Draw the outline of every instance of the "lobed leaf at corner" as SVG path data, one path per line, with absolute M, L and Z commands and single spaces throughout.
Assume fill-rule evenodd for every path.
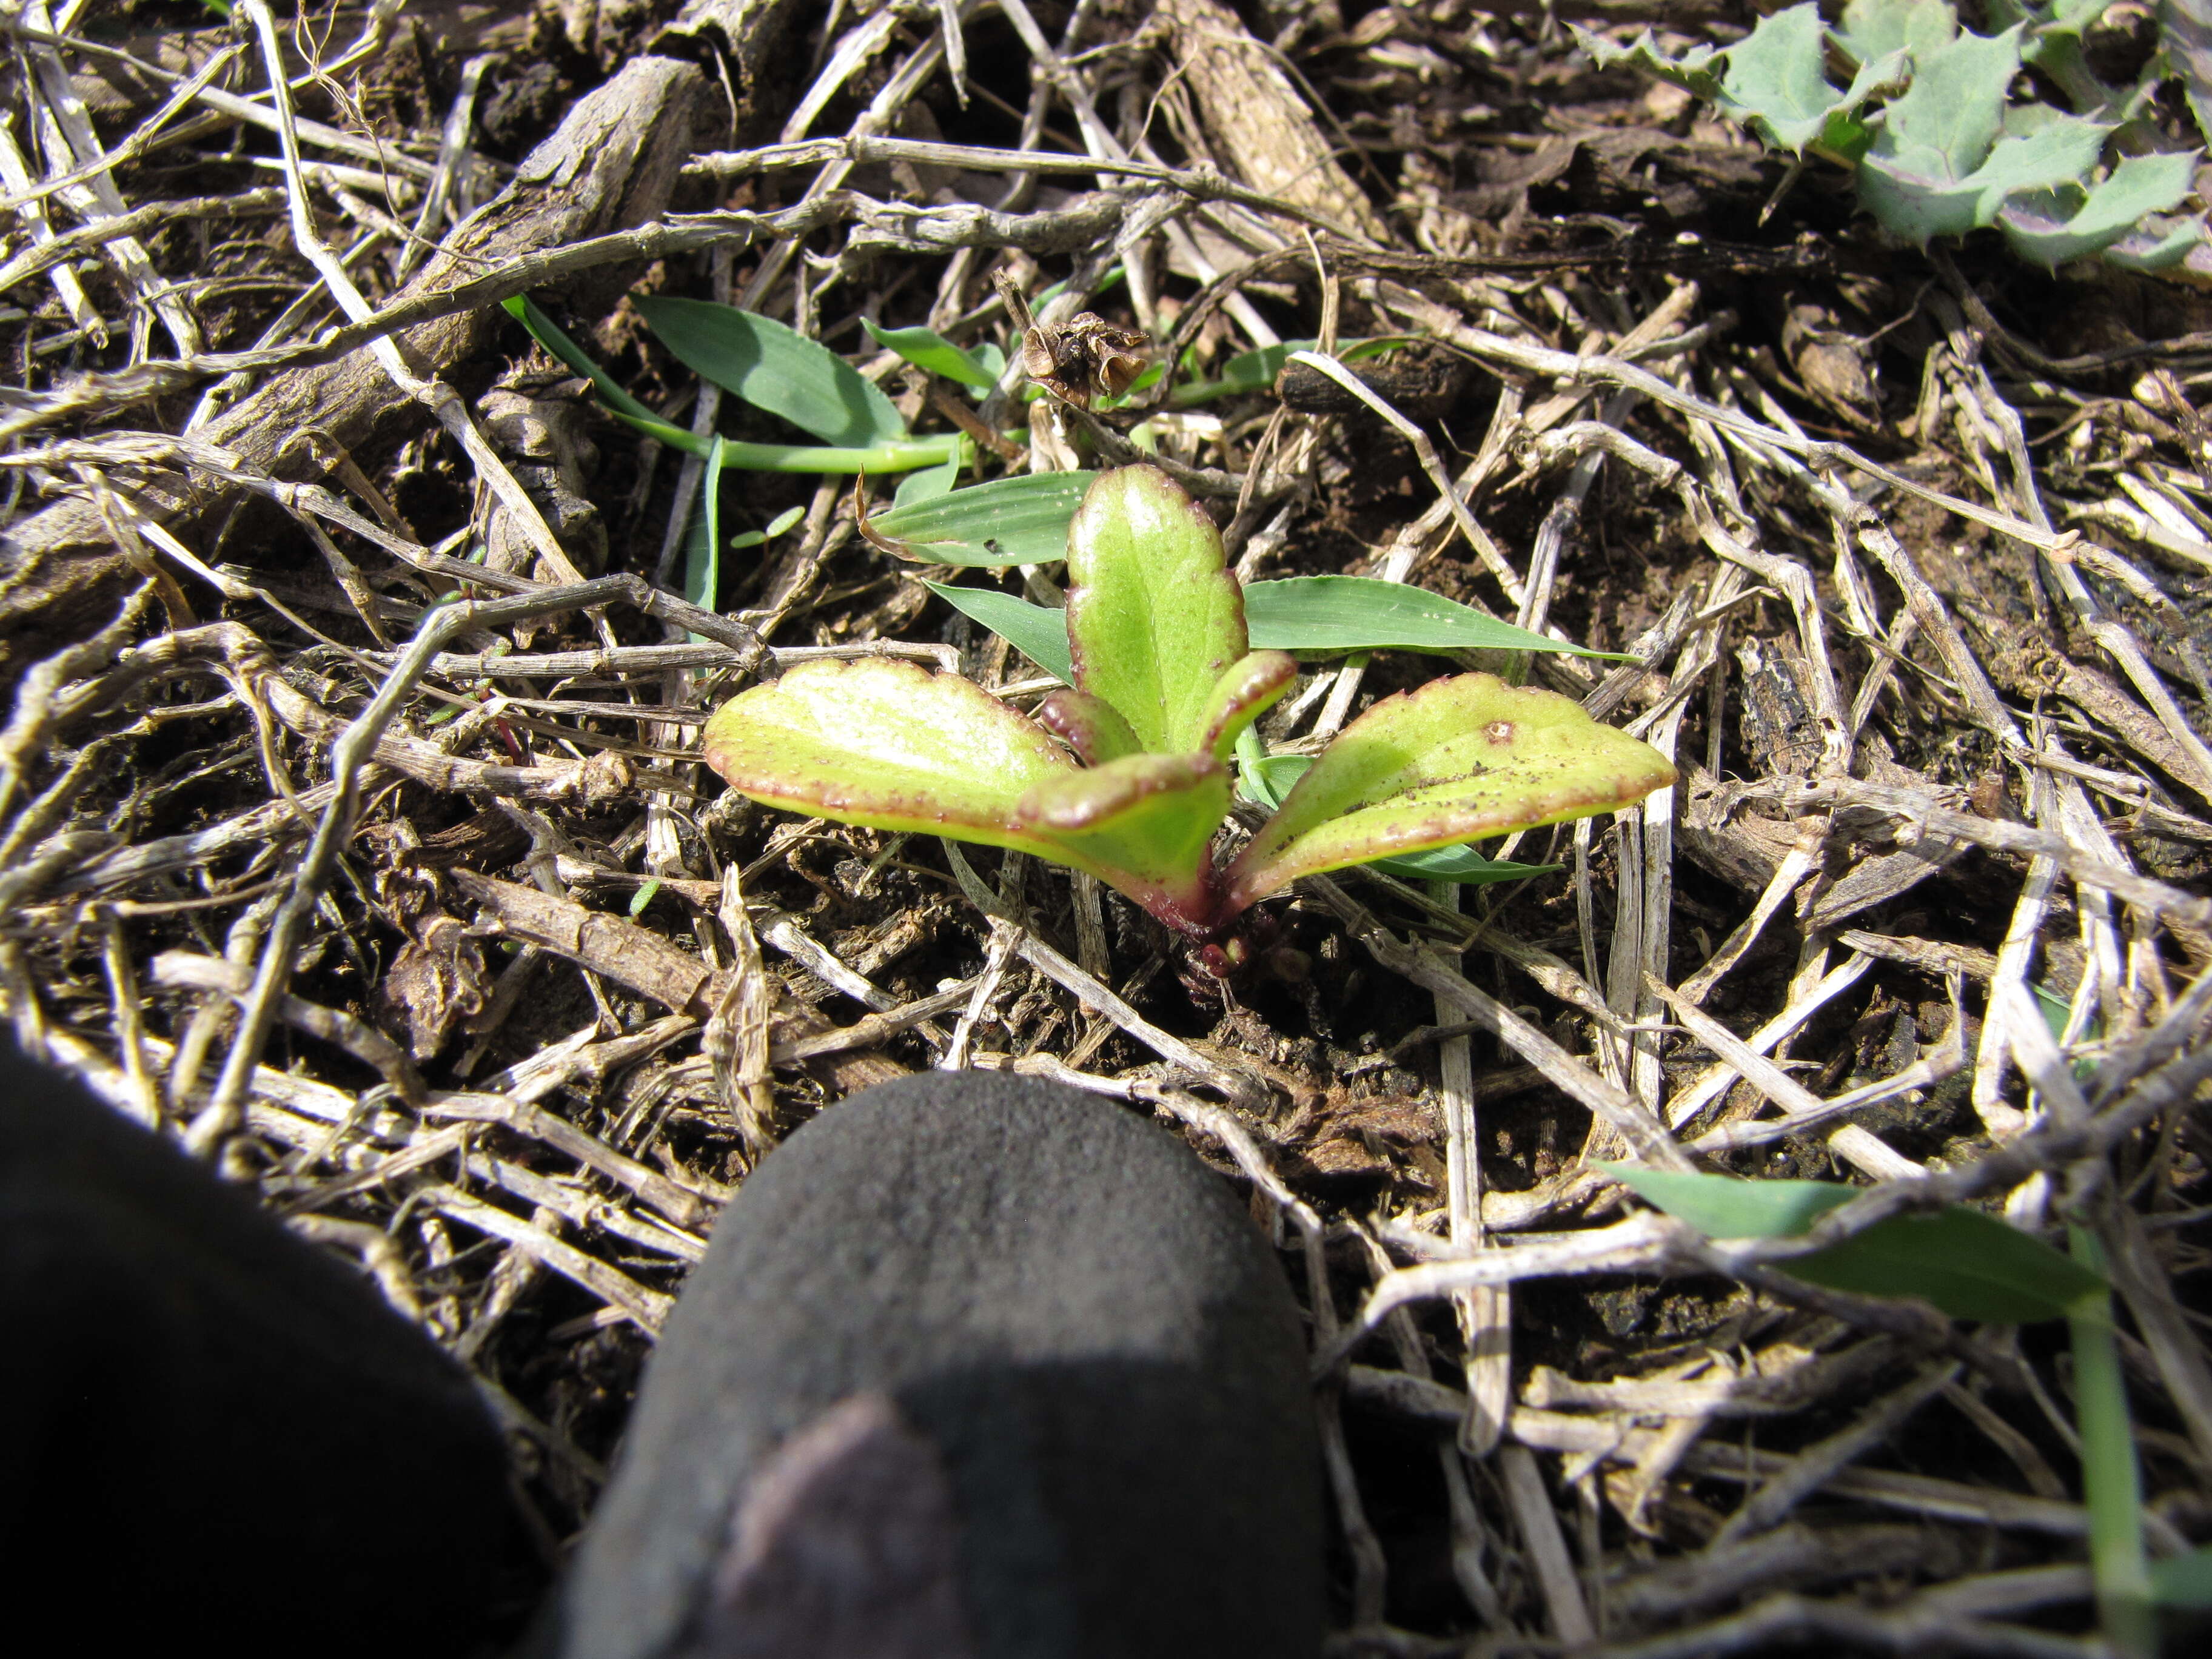
M 1069 581 L 1066 622 L 1075 682 L 1081 690 L 1113 705 L 1148 751 L 1171 754 L 1194 752 L 1204 744 L 1211 696 L 1223 673 L 1249 651 L 1241 591 L 1225 563 L 1220 535 L 1206 513 L 1162 471 L 1139 465 L 1098 475 L 1070 525 L 1066 555 Z
M 1861 63 L 1848 91 L 1837 90 L 1826 78 L 1824 27 L 1817 5 L 1804 4 L 1762 18 L 1747 38 L 1723 50 L 1697 46 L 1678 59 L 1667 58 L 1648 29 L 1626 50 L 1581 26 L 1571 25 L 1577 41 L 1601 68 L 1625 64 L 1706 99 L 1723 115 L 1750 129 L 1772 146 L 1801 156 L 1812 146 L 1847 161 L 1864 151 L 1870 135 L 1863 108 L 1873 98 L 1904 82 L 1909 73 L 1909 57 L 1900 49 Z
M 2164 237 L 2136 235 L 2181 204 L 2192 187 L 2200 154 L 2193 152 L 2126 157 L 2103 180 L 2089 189 L 2069 184 L 2014 198 L 1999 214 L 1998 223 L 2015 251 L 2048 270 L 2101 250 L 2122 263 L 2132 257 L 2158 269 L 2177 262 L 2204 239 L 2204 226 L 2198 221 L 2182 222 Z
M 1053 845 L 1015 823 L 1016 806 L 1030 788 L 1074 774 L 1075 765 L 1042 729 L 965 679 L 894 660 L 805 663 L 726 702 L 706 723 L 703 753 L 708 764 L 741 793 L 774 806 L 870 827 L 939 834 L 1056 857 Z
M 1488 674 L 1470 674 L 1443 679 L 1380 702 L 1344 730 L 1309 769 L 1230 869 L 1226 903 L 1239 909 L 1307 875 L 1632 805 L 1675 779 L 1674 767 L 1648 744 L 1592 720 L 1574 701 L 1549 691 L 1515 688 Z

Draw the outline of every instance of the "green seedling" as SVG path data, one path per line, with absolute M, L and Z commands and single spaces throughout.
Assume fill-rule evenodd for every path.
M 1212 853 L 1233 793 L 1228 763 L 1243 733 L 1296 680 L 1296 660 L 1283 650 L 1251 649 L 1243 594 L 1211 520 L 1163 472 L 1140 465 L 1100 474 L 1087 492 L 1067 534 L 1069 689 L 1048 696 L 1031 720 L 966 679 L 882 659 L 805 663 L 724 703 L 705 729 L 705 759 L 739 792 L 763 803 L 836 820 L 1015 849 L 1097 876 L 1196 945 L 1218 972 L 1242 959 L 1232 930 L 1244 911 L 1304 876 L 1626 806 L 1674 780 L 1674 768 L 1649 745 L 1595 721 L 1570 699 L 1474 673 L 1446 678 L 1381 701 L 1346 727 L 1296 782 L 1250 842 L 1224 865 Z
M 1998 0 L 1984 9 L 1991 35 L 1960 28 L 1950 0 L 1851 0 L 1832 30 L 1810 3 L 1767 16 L 1738 45 L 1668 57 L 1649 30 L 1626 49 L 1579 27 L 1577 39 L 1601 67 L 1625 64 L 1693 93 L 1771 147 L 1801 161 L 1812 155 L 1852 170 L 1859 202 L 1893 233 L 1914 243 L 1995 227 L 2019 254 L 2047 269 L 2093 254 L 2125 268 L 2159 271 L 2182 263 L 2206 240 L 2202 217 L 2175 213 L 2191 191 L 2198 152 L 2147 153 L 2154 136 L 2141 117 L 2172 64 L 2159 56 L 2132 88 L 2110 88 L 2091 73 L 2079 37 L 2106 8 L 2107 0 L 2061 0 L 2037 6 Z M 2062 89 L 2071 108 L 2012 96 L 2025 64 Z M 1848 87 L 1829 79 L 1831 53 L 1852 69 Z

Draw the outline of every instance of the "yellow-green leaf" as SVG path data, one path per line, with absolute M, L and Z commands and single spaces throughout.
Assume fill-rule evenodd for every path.
M 1076 685 L 1118 709 L 1148 751 L 1182 755 L 1201 747 L 1210 696 L 1221 675 L 1249 649 L 1241 593 L 1225 564 L 1220 535 L 1202 508 L 1158 469 L 1139 465 L 1100 474 L 1071 524 L 1067 551 L 1069 585 L 1066 619 Z
M 705 759 L 732 786 L 751 799 L 803 813 L 885 829 L 927 832 L 1057 857 L 1051 846 L 1015 824 L 1016 804 L 1035 786 L 1074 774 L 1076 765 L 1041 728 L 965 679 L 889 659 L 806 662 L 728 701 L 708 720 L 704 736 Z
M 1240 909 L 1302 876 L 1621 807 L 1674 781 L 1673 765 L 1646 744 L 1593 720 L 1575 702 L 1553 692 L 1510 687 L 1492 675 L 1473 674 L 1443 679 L 1380 702 L 1352 724 L 1326 749 L 1230 869 L 1228 903 Z
M 1161 919 L 1186 925 L 1195 934 L 1209 919 L 1210 842 L 1227 813 L 1230 777 L 1221 763 L 1205 754 L 1134 754 L 1036 785 L 1024 795 L 1015 813 L 1019 825 L 1053 845 L 1049 857 L 1097 875 Z

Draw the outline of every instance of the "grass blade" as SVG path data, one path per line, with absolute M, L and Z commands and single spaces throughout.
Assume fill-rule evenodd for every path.
M 1352 576 L 1314 576 L 1250 583 L 1244 591 L 1252 647 L 1323 653 L 1382 648 L 1423 650 L 1504 649 L 1564 653 L 1614 660 L 1632 660 L 1622 654 L 1582 648 L 1492 618 L 1459 603 L 1405 584 Z
M 836 355 L 774 319 L 715 302 L 657 296 L 635 302 L 658 338 L 688 368 L 757 407 L 786 419 L 834 447 L 864 448 L 897 442 L 907 436 L 906 424 L 888 397 Z
M 1068 524 L 1096 475 L 1088 471 L 1021 475 L 957 490 L 922 502 L 903 503 L 869 521 L 877 535 L 904 544 L 908 556 L 921 562 L 967 567 L 994 567 L 1047 562 L 1065 557 Z
M 1046 672 L 1069 684 L 1073 684 L 1073 662 L 1062 611 L 1033 604 L 1012 594 L 932 582 L 926 584 L 932 592 L 975 622 L 1005 638 Z
M 2112 1317 L 2112 1298 L 2100 1274 L 2105 1262 L 2096 1237 L 2085 1228 L 2069 1227 L 2074 1255 L 2082 1271 L 2098 1278 L 2098 1290 L 2079 1299 L 2069 1317 L 2085 1504 L 2089 1514 L 2089 1548 L 2100 1625 L 2106 1639 L 2127 1659 L 2154 1659 L 2160 1648 L 2142 1515 L 2142 1481 Z
M 711 443 L 660 418 L 615 381 L 526 296 L 514 296 L 501 303 L 544 349 L 573 372 L 588 380 L 612 412 L 641 430 L 680 450 L 704 456 Z
M 861 324 L 875 343 L 926 371 L 969 386 L 987 390 L 995 386 L 996 375 L 977 357 L 947 341 L 924 325 L 885 330 L 865 317 Z
M 1931 1214 L 1897 1216 L 1878 1222 L 1838 1243 L 1780 1264 L 1784 1272 L 1815 1284 L 1864 1295 L 1923 1297 L 1952 1317 L 2006 1323 L 2033 1322 L 2075 1315 L 2105 1291 L 2105 1281 L 2097 1272 L 2003 1221 L 1955 1204 Z M 1838 1183 L 1735 1178 L 1607 1164 L 1607 1170 L 1655 1206 L 1713 1237 L 1793 1237 L 1808 1231 L 1824 1213 L 1857 1195 L 1857 1189 Z
M 1600 1166 L 1652 1205 L 1711 1237 L 1749 1239 L 1797 1237 L 1808 1231 L 1824 1214 L 1857 1195 L 1856 1189 L 1840 1183 L 1793 1180 L 1747 1181 L 1725 1176 L 1662 1170 L 1607 1162 Z

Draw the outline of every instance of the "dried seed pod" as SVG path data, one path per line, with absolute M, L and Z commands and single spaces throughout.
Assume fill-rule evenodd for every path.
M 1022 364 L 1029 377 L 1068 403 L 1087 410 L 1097 399 L 1122 396 L 1148 364 L 1143 352 L 1152 341 L 1143 332 L 1121 328 L 1089 312 L 1080 313 L 1064 325 L 1048 327 L 1039 324 L 1012 281 L 1000 275 L 996 283 L 1022 335 Z

